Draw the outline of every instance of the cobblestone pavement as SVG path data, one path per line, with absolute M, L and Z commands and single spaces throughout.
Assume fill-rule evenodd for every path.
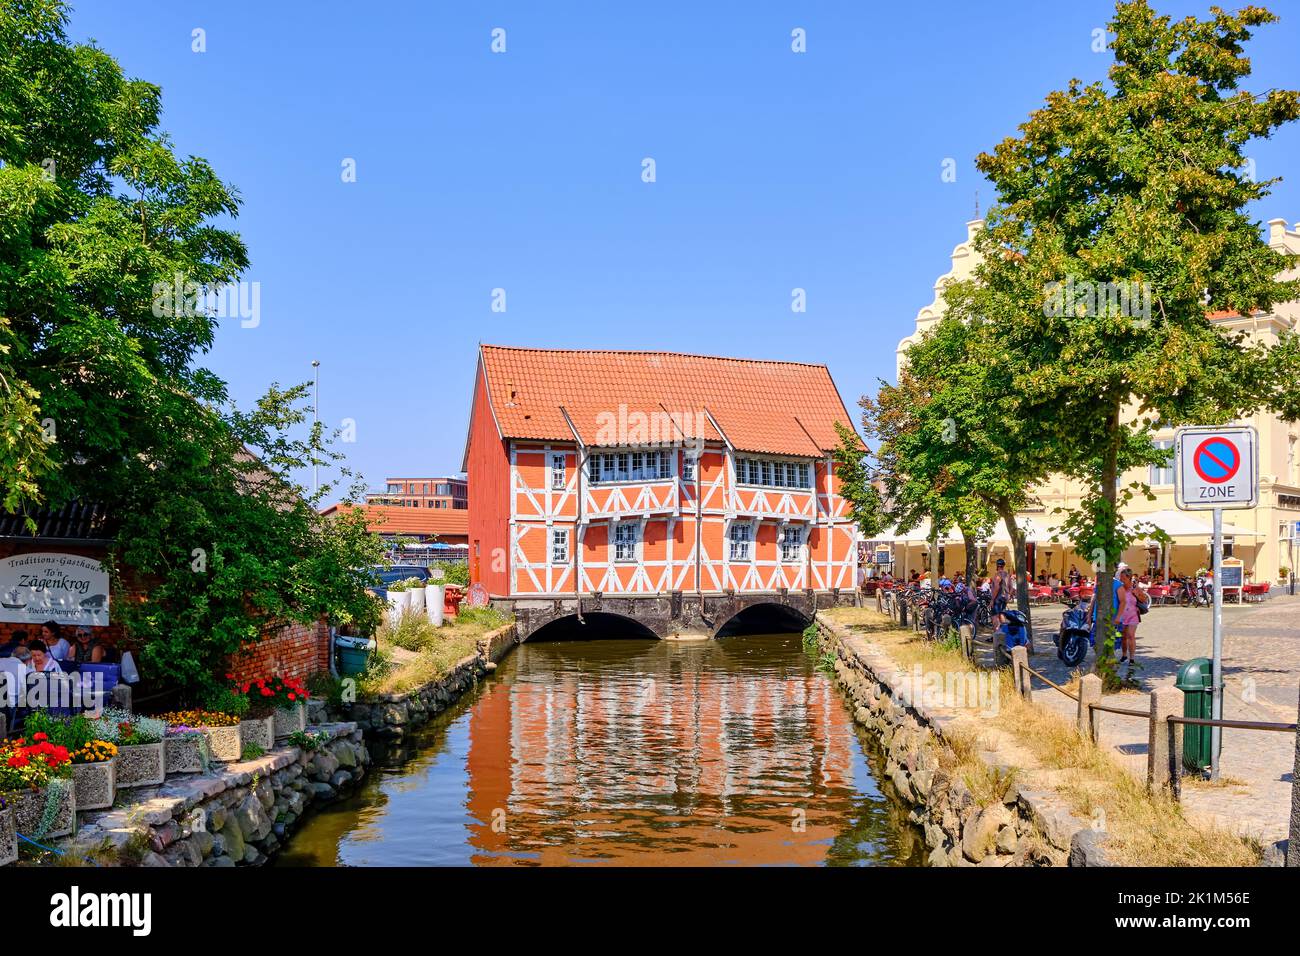
M 1223 612 L 1224 711 L 1227 719 L 1295 723 L 1300 692 L 1300 596 L 1279 595 L 1262 604 L 1226 605 Z M 1297 739 L 1293 733 L 1238 730 L 1224 730 L 1220 767 L 1223 780 L 1218 786 L 1185 778 L 1181 802 L 1193 817 L 1198 815 L 1260 840 L 1266 847 L 1287 838 Z M 1111 703 L 1140 710 L 1147 709 L 1150 689 L 1174 683 L 1178 668 L 1189 658 L 1211 655 L 1211 611 L 1206 608 L 1154 607 L 1138 629 L 1139 670 L 1135 674 L 1141 689 L 1114 696 Z M 1101 742 L 1114 748 L 1125 765 L 1145 780 L 1149 723 L 1137 718 L 1103 713 L 1100 725 Z M 1030 658 L 1030 666 L 1063 686 L 1073 676 L 1056 656 L 1052 640 L 1064 606 L 1046 605 L 1034 609 L 1036 654 Z M 1074 720 L 1076 703 L 1035 680 L 1034 700 Z M 1090 670 L 1094 659 L 1090 654 L 1086 667 Z

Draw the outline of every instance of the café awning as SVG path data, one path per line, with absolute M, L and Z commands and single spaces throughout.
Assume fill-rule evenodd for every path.
M 1200 538 L 1209 539 L 1213 533 L 1212 523 L 1208 516 L 1204 518 L 1192 513 L 1174 509 L 1165 509 L 1149 513 L 1133 515 L 1125 519 L 1124 526 L 1141 537 L 1152 526 L 1160 529 L 1173 539 Z M 1221 529 L 1225 536 L 1242 537 L 1258 537 L 1263 535 L 1251 529 L 1231 524 L 1225 520 Z

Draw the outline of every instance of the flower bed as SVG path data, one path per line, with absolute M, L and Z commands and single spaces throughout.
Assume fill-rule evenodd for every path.
M 94 723 L 97 736 L 118 746 L 116 775 L 118 789 L 157 785 L 163 783 L 166 774 L 163 739 L 167 728 L 166 722 L 160 719 L 135 715 L 116 709 L 109 709 Z
M 74 796 L 77 809 L 82 810 L 104 809 L 112 806 L 116 792 L 116 758 L 110 758 L 107 760 L 73 765 Z
M 116 790 L 116 763 L 117 747 L 112 743 L 101 740 L 92 740 L 71 753 L 74 786 L 75 802 L 78 810 L 102 809 L 113 806 Z
M 20 738 L 0 748 L 0 793 L 8 793 L 18 832 L 33 839 L 63 836 L 74 832 L 76 820 L 71 758 L 66 747 L 53 743 L 45 732 L 39 730 L 30 738 Z
M 295 733 L 305 731 L 307 720 L 307 710 L 305 700 L 294 703 L 290 708 L 277 708 L 273 715 L 274 731 L 275 740 L 285 740 Z
M 23 728 L 33 742 L 45 741 L 53 748 L 63 748 L 71 765 L 71 776 L 76 807 L 83 810 L 100 809 L 111 806 L 114 800 L 116 784 L 116 747 L 112 742 L 99 738 L 96 723 L 83 714 L 65 717 L 56 717 L 44 710 L 37 710 L 27 715 Z
M 209 766 L 207 739 L 202 729 L 181 725 L 168 727 L 164 740 L 165 769 L 166 773 L 203 773 Z
M 246 718 L 239 725 L 241 744 L 241 750 L 251 745 L 261 749 L 263 753 L 274 748 L 274 716 L 268 713 L 264 716 L 257 716 Z
M 38 789 L 25 791 L 14 795 L 14 818 L 18 832 L 33 840 L 54 839 L 75 833 L 76 819 L 75 786 L 69 777 L 59 777 L 51 780 L 47 786 Z
M 240 718 L 222 710 L 193 708 L 187 710 L 170 712 L 159 716 L 173 728 L 181 727 L 190 729 L 203 735 L 208 760 L 224 763 L 237 761 L 241 758 L 242 744 L 240 729 Z

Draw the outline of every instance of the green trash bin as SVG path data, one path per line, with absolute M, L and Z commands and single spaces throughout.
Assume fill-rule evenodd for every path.
M 354 676 L 364 672 L 370 655 L 377 645 L 370 638 L 346 636 L 336 636 L 335 645 L 339 673 L 344 676 Z
M 1175 686 L 1184 693 L 1184 703 L 1183 716 L 1204 719 L 1212 718 L 1213 681 L 1212 662 L 1209 658 L 1193 658 L 1182 665 L 1178 671 Z M 1200 772 L 1211 768 L 1212 728 L 1208 726 L 1184 725 L 1183 758 L 1184 765 L 1187 769 Z

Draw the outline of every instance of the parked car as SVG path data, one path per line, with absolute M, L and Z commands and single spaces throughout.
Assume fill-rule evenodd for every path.
M 431 576 L 429 571 L 426 567 L 414 565 L 395 565 L 387 568 L 376 568 L 375 572 L 380 582 L 373 590 L 382 599 L 386 599 L 387 595 L 388 585 L 411 578 L 417 578 L 427 583 Z

